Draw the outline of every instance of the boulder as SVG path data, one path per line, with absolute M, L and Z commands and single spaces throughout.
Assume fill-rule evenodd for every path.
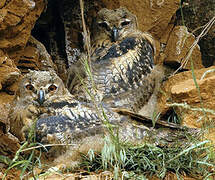
M 7 1 L 1 1 L 0 6 L 0 50 L 7 54 L 7 55 L 15 66 L 16 65 L 22 72 L 28 72 L 28 69 L 35 69 L 46 70 L 54 67 L 50 56 L 47 52 L 44 46 L 38 41 L 31 36 L 31 31 L 40 15 L 43 11 L 46 5 L 44 0 L 22 0 L 24 1 L 18 0 L 9 0 Z
M 26 45 L 23 49 L 15 51 L 13 51 L 9 53 L 10 56 L 14 61 L 16 65 L 20 70 L 22 73 L 26 73 L 29 72 L 29 69 L 34 70 L 48 70 L 52 69 L 56 70 L 56 66 L 52 61 L 51 57 L 47 51 L 44 45 L 33 37 L 34 36 L 30 36 Z
M 30 36 L 32 28 L 33 28 L 35 23 L 37 19 L 40 15 L 43 10 L 45 5 L 43 1 L 44 0 L 37 0 L 33 1 L 27 0 L 23 1 L 17 0 L 10 0 L 5 3 L 0 4 L 0 6 L 2 6 L 0 10 L 0 49 L 5 49 L 8 51 L 12 49 L 13 47 L 13 50 L 23 48 L 26 44 Z
M 198 128 L 203 127 L 215 119 L 215 96 L 214 92 L 215 86 L 214 82 L 215 78 L 215 66 L 208 68 L 204 68 L 194 71 L 195 76 L 199 89 L 199 91 L 196 85 L 191 71 L 183 72 L 175 75 L 171 77 L 163 84 L 161 92 L 159 97 L 158 104 L 160 110 L 163 114 L 168 111 L 170 107 L 174 107 L 174 109 L 179 117 L 180 117 L 182 121 L 182 125 L 190 127 Z
M 4 92 L 0 92 L 0 155 L 2 155 L 6 156 L 10 158 L 13 158 L 16 152 L 20 147 L 19 140 L 11 134 L 8 132 L 9 128 L 9 123 L 8 118 L 10 106 L 10 103 L 13 101 L 14 97 L 14 96 Z
M 3 155 L 8 155 L 6 156 L 14 155 L 16 151 L 19 147 L 18 140 L 10 134 L 8 133 L 9 127 L 8 116 L 10 107 L 10 103 L 13 101 L 14 97 L 14 90 L 15 92 L 17 87 L 16 83 L 18 82 L 20 76 L 20 72 L 16 67 L 13 61 L 9 58 L 7 54 L 1 50 L 0 51 L 0 154 Z
M 5 53 L 0 49 L 0 90 L 7 89 L 15 83 L 18 79 L 20 75 L 20 72 L 15 65 L 13 61 L 9 58 L 7 54 Z
M 172 65 L 176 64 L 183 65 L 183 69 L 191 69 L 191 65 L 190 61 L 194 62 L 193 63 L 194 69 L 198 69 L 203 68 L 201 56 L 200 48 L 198 44 L 196 45 L 192 51 L 190 58 L 189 57 L 187 63 L 182 64 L 186 58 L 186 57 L 188 54 L 188 52 L 195 41 L 195 37 L 191 32 L 190 34 L 185 26 L 175 26 L 171 32 L 170 33 L 169 39 L 168 39 L 166 48 L 165 49 L 164 53 L 166 56 L 165 60 L 164 58 L 164 63 L 168 64 L 172 64 Z
M 9 133 L 4 133 L 1 128 L 0 131 L 0 154 L 8 157 L 9 158 L 13 158 L 17 151 L 20 147 L 19 141 L 16 137 Z

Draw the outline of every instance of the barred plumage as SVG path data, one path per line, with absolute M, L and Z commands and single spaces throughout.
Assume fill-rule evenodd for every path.
M 90 100 L 91 97 L 86 92 L 84 86 L 93 94 L 97 96 L 99 101 L 102 101 L 114 107 L 122 107 L 137 112 L 144 106 L 154 92 L 157 73 L 154 63 L 154 52 L 155 50 L 153 41 L 151 36 L 138 30 L 137 27 L 136 17 L 123 7 L 115 10 L 102 9 L 98 14 L 93 27 L 97 27 L 92 32 L 92 38 L 91 65 L 90 63 L 93 81 L 86 73 L 84 77 L 84 67 L 80 68 L 84 63 L 81 61 L 86 60 L 86 55 L 83 55 L 80 59 L 79 65 L 77 64 L 78 68 L 74 67 L 71 67 L 67 84 L 71 93 L 75 95 L 77 94 L 82 99 Z M 91 84 L 95 84 L 95 92 Z M 83 78 L 83 82 L 78 78 Z

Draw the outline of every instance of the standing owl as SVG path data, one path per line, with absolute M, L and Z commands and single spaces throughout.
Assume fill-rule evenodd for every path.
M 80 59 L 79 63 L 71 67 L 67 83 L 69 89 L 72 94 L 78 94 L 79 98 L 90 100 L 89 92 L 87 92 L 83 89 L 88 89 L 93 94 L 98 97 L 98 100 L 106 103 L 112 107 L 122 107 L 135 112 L 139 112 L 142 107 L 147 103 L 154 92 L 158 75 L 158 71 L 154 64 L 154 54 L 155 50 L 152 37 L 147 33 L 143 33 L 137 29 L 137 23 L 136 16 L 131 13 L 125 8 L 114 9 L 116 10 L 103 9 L 99 11 L 95 20 L 92 25 L 91 38 L 92 45 L 90 57 L 90 67 L 92 76 L 85 73 L 86 69 L 83 64 L 82 60 L 87 58 L 83 55 Z

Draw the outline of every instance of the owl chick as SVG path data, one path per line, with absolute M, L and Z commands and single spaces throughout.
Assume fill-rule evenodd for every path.
M 23 77 L 19 84 L 19 89 L 16 94 L 15 100 L 13 102 L 11 106 L 10 114 L 9 118 L 10 122 L 10 132 L 20 139 L 21 141 L 25 140 L 28 134 L 29 130 L 33 125 L 34 122 L 39 119 L 36 129 L 39 131 L 38 138 L 40 138 L 40 141 L 47 141 L 43 139 L 42 134 L 46 135 L 50 132 L 50 128 L 53 133 L 66 131 L 79 130 L 83 129 L 93 124 L 93 126 L 99 123 L 101 126 L 101 119 L 98 115 L 98 111 L 96 110 L 94 105 L 83 103 L 81 101 L 77 101 L 68 91 L 65 87 L 62 81 L 55 72 L 45 71 L 31 71 Z M 109 120 L 115 121 L 120 118 L 116 113 L 106 112 L 108 116 Z M 60 122 L 58 127 L 57 123 L 52 123 L 49 127 L 50 121 Z M 41 122 L 44 126 L 42 130 L 38 127 L 42 127 Z M 66 122 L 66 120 L 71 121 L 73 124 Z M 41 119 L 48 118 L 45 122 Z M 60 120 L 63 118 L 63 122 Z M 70 127 L 67 126 L 68 123 Z
M 105 121 L 115 124 L 118 122 L 123 121 L 123 116 L 121 119 L 120 115 L 106 108 L 105 105 L 97 104 L 98 105 L 84 103 L 75 99 L 68 91 L 65 87 L 62 81 L 55 72 L 43 71 L 31 71 L 23 77 L 19 84 L 19 89 L 16 94 L 16 96 L 11 106 L 9 118 L 10 124 L 10 132 L 14 135 L 21 141 L 27 140 L 29 134 L 32 129 L 35 128 L 36 141 L 43 144 L 62 143 L 66 144 L 71 143 L 76 144 L 72 151 L 78 150 L 80 145 L 84 143 L 85 145 L 80 147 L 82 152 L 86 152 L 91 148 L 97 150 L 102 147 L 102 139 L 105 132 L 104 125 Z M 58 157 L 59 154 L 64 154 L 64 147 L 57 150 L 54 146 L 48 153 L 52 157 Z M 105 113 L 105 117 L 101 114 Z M 77 155 L 73 155 L 75 159 Z M 88 141 L 92 139 L 91 143 Z M 56 161 L 60 161 L 57 158 Z M 70 161 L 66 162 L 70 164 Z
M 155 47 L 151 35 L 142 32 L 137 29 L 137 23 L 136 16 L 131 13 L 125 8 L 121 8 L 113 10 L 105 9 L 100 10 L 92 26 L 92 30 L 91 34 L 92 40 L 92 45 L 90 57 L 91 76 L 85 73 L 87 68 L 85 68 L 82 61 L 87 56 L 83 55 L 80 59 L 80 62 L 71 67 L 67 83 L 69 90 L 72 94 L 78 94 L 79 97 L 90 100 L 89 92 L 84 91 L 84 89 L 88 89 L 90 93 L 98 97 L 99 100 L 108 104 L 112 107 L 121 107 L 137 112 L 147 103 L 154 92 L 159 74 L 159 68 L 154 65 L 154 57 Z
M 65 88 L 61 80 L 54 72 L 42 71 L 31 71 L 23 77 L 19 84 L 19 88 L 16 94 L 15 100 L 13 102 L 11 106 L 10 114 L 9 118 L 10 122 L 10 131 L 20 139 L 24 140 L 22 128 L 29 126 L 30 127 L 35 120 L 40 117 L 44 113 L 42 108 L 46 107 L 51 103 L 60 101 L 62 96 L 64 97 L 70 93 Z

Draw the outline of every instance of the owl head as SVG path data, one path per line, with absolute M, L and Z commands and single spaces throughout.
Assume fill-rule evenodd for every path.
M 130 33 L 137 29 L 137 23 L 136 16 L 129 12 L 126 8 L 122 7 L 114 10 L 111 10 L 104 8 L 99 11 L 95 20 L 93 23 L 92 32 L 92 41 L 101 40 L 101 39 L 105 40 L 109 40 L 113 42 L 115 42 L 122 39 L 128 35 Z
M 21 98 L 31 102 L 32 103 L 40 106 L 47 102 L 52 102 L 59 97 L 64 95 L 68 93 L 68 92 L 64 85 L 62 80 L 58 77 L 56 73 L 52 71 L 30 71 L 29 73 L 24 76 L 20 82 L 19 87 L 17 94 L 16 93 L 17 98 Z

